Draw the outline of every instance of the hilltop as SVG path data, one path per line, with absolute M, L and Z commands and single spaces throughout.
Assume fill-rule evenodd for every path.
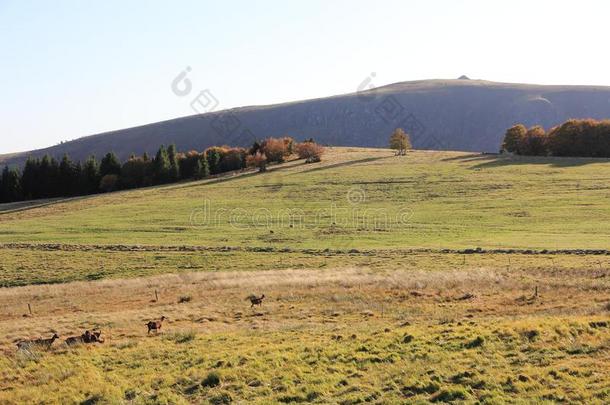
M 89 136 L 44 149 L 16 154 L 0 156 L 1 163 L 21 163 L 29 155 L 40 156 L 47 153 L 59 158 L 66 152 L 74 159 L 84 160 L 90 154 L 102 155 L 113 149 L 123 160 L 133 153 L 154 153 L 158 145 L 175 143 L 179 150 L 200 150 L 213 145 L 250 146 L 253 140 L 273 136 L 290 135 L 300 140 L 311 137 L 324 144 L 341 146 L 386 147 L 389 133 L 398 126 L 410 132 L 415 147 L 421 149 L 480 151 L 498 151 L 505 129 L 519 121 L 527 125 L 542 125 L 548 128 L 571 118 L 607 118 L 610 114 L 610 87 L 594 86 L 552 86 L 500 83 L 479 80 L 457 79 L 453 80 L 427 80 L 403 82 L 363 91 L 329 97 L 265 106 L 251 106 L 191 116 Z

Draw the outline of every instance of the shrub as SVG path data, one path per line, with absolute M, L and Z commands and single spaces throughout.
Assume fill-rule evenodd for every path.
M 241 148 L 226 148 L 222 151 L 221 158 L 219 165 L 219 171 L 222 172 L 232 171 L 236 170 L 240 170 L 246 167 L 246 153 L 245 149 Z
M 466 346 L 468 348 L 474 348 L 479 347 L 483 345 L 485 341 L 483 337 L 479 336 L 478 335 L 475 339 L 467 343 Z
M 178 300 L 178 303 L 187 303 L 191 301 L 192 299 L 193 298 L 189 295 L 185 296 L 180 296 Z
M 200 384 L 204 387 L 215 387 L 221 384 L 221 378 L 219 373 L 215 372 L 210 372 L 206 377 Z
M 100 181 L 99 189 L 105 192 L 110 192 L 116 190 L 118 185 L 118 176 L 114 174 L 109 174 L 104 176 L 103 176 L 101 180 Z
M 267 138 L 263 143 L 261 149 L 263 154 L 267 157 L 267 161 L 271 163 L 273 162 L 280 163 L 284 162 L 285 157 L 289 156 L 289 148 L 287 143 L 283 139 L 277 138 Z
M 258 152 L 254 155 L 248 155 L 246 160 L 248 168 L 249 167 L 255 167 L 259 169 L 259 172 L 263 172 L 266 171 L 267 162 L 267 158 L 265 154 L 263 153 Z
M 305 142 L 299 143 L 296 147 L 296 153 L 300 159 L 305 159 L 307 163 L 312 163 L 321 161 L 321 157 L 324 152 L 324 148 L 316 143 L 314 142 Z

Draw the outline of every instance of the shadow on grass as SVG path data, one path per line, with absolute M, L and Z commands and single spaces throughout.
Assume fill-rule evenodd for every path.
M 373 157 L 354 160 L 333 164 L 328 165 L 304 170 L 293 174 L 303 174 L 332 169 L 366 163 L 379 160 L 386 159 L 393 157 L 394 156 L 382 156 L 378 157 Z
M 510 166 L 539 164 L 537 165 L 546 165 L 559 168 L 584 166 L 589 164 L 604 163 L 610 163 L 610 159 L 606 158 L 589 158 L 567 157 L 527 156 L 471 153 L 471 154 L 442 159 L 446 162 L 453 162 L 476 163 L 471 169 L 492 168 Z

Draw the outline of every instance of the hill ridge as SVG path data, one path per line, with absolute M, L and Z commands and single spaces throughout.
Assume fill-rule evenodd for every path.
M 251 105 L 174 118 L 90 135 L 57 145 L 32 151 L 0 155 L 0 163 L 21 164 L 28 155 L 41 156 L 47 153 L 59 158 L 66 152 L 74 159 L 84 160 L 90 153 L 99 156 L 113 149 L 123 160 L 133 153 L 154 153 L 160 144 L 176 143 L 179 150 L 202 149 L 212 145 L 229 144 L 237 146 L 249 146 L 253 140 L 271 136 L 291 135 L 297 138 L 313 138 L 322 143 L 341 146 L 384 147 L 390 132 L 397 127 L 404 127 L 411 134 L 415 148 L 470 151 L 497 151 L 506 128 L 518 122 L 549 127 L 571 118 L 592 118 L 601 119 L 610 117 L 610 87 L 586 85 L 544 85 L 495 82 L 476 79 L 430 79 L 398 82 L 358 92 L 265 105 Z

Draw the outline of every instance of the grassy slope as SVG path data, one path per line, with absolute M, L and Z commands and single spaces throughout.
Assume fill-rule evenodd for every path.
M 395 157 L 386 150 L 333 149 L 324 164 L 316 165 L 289 164 L 263 175 L 249 175 L 227 181 L 193 183 L 100 196 L 16 213 L 0 214 L 0 243 L 13 241 L 120 244 L 176 244 L 222 246 L 265 246 L 307 248 L 487 247 L 562 248 L 607 248 L 610 243 L 610 162 L 603 160 L 540 158 L 518 159 L 457 153 L 414 152 L 403 158 Z M 303 221 L 288 227 L 288 210 L 298 210 Z M 210 221 L 203 220 L 204 200 L 208 203 Z
M 591 326 L 591 322 L 607 322 L 610 309 L 610 259 L 606 256 L 493 254 L 468 256 L 433 253 L 407 254 L 396 248 L 435 247 L 609 248 L 610 162 L 569 159 L 514 159 L 458 153 L 415 152 L 401 159 L 384 150 L 334 149 L 320 165 L 287 164 L 268 173 L 98 196 L 0 215 L 0 242 L 291 247 L 292 253 L 239 251 L 171 252 L 157 250 L 116 252 L 100 248 L 84 251 L 48 251 L 24 247 L 0 249 L 0 284 L 7 286 L 126 277 L 130 280 L 104 280 L 0 289 L 0 385 L 0 403 L 225 403 L 230 396 L 235 403 L 397 403 L 454 399 L 480 403 L 609 402 L 610 393 L 608 378 L 610 327 Z M 14 340 L 48 335 L 55 330 L 63 337 L 99 326 L 107 337 L 105 345 L 68 349 L 59 343 L 49 352 L 15 353 Z M 291 207 L 308 213 L 304 225 L 273 222 L 255 227 L 243 213 L 264 214 L 267 208 L 273 217 Z M 367 210 L 390 213 L 407 212 L 407 221 L 399 223 L 355 223 L 349 215 Z M 224 208 L 224 219 L 215 224 L 192 224 L 206 198 L 214 208 Z M 146 337 L 143 322 L 164 314 L 170 318 L 163 336 Z M 269 296 L 262 309 L 251 310 L 243 298 L 251 292 Z M 310 253 L 306 248 L 368 249 L 363 253 Z M 205 380 L 209 373 L 219 373 L 220 385 L 210 386 Z M 237 225 L 228 224 L 228 211 L 239 207 Z M 336 204 L 337 218 L 324 217 L 324 211 Z M 35 316 L 23 316 L 31 302 Z M 536 284 L 540 287 L 539 297 L 531 297 Z M 158 289 L 160 301 L 150 301 Z M 177 305 L 180 296 L 191 300 Z
M 0 290 L 0 328 L 2 332 L 0 364 L 0 403 L 146 403 L 150 404 L 225 403 L 220 398 L 231 398 L 237 403 L 399 403 L 453 398 L 482 403 L 548 403 L 561 401 L 600 404 L 610 401 L 608 296 L 610 278 L 607 271 L 578 256 L 558 257 L 563 265 L 554 270 L 544 265 L 548 258 L 515 255 L 508 269 L 504 264 L 505 257 L 475 255 L 462 265 L 459 257 L 411 256 L 408 271 L 389 262 L 384 269 L 346 268 L 240 272 L 204 272 L 148 278 L 34 286 Z M 70 348 L 58 343 L 48 352 L 15 352 L 12 341 L 27 336 L 49 336 L 53 330 L 65 337 L 93 327 L 101 328 L 107 340 L 103 345 Z M 146 336 L 145 322 L 162 314 L 169 318 L 160 336 Z M 250 292 L 265 292 L 268 298 L 261 308 L 250 309 L 243 297 Z M 205 381 L 210 373 L 219 373 L 220 384 L 212 387 Z M 23 317 L 26 302 L 33 303 L 34 317 Z M 154 289 L 159 291 L 159 301 L 151 302 Z M 538 297 L 533 297 L 534 285 L 540 285 Z M 179 297 L 189 297 L 189 302 L 177 304 Z M 464 293 L 475 293 L 474 298 L 464 298 Z

